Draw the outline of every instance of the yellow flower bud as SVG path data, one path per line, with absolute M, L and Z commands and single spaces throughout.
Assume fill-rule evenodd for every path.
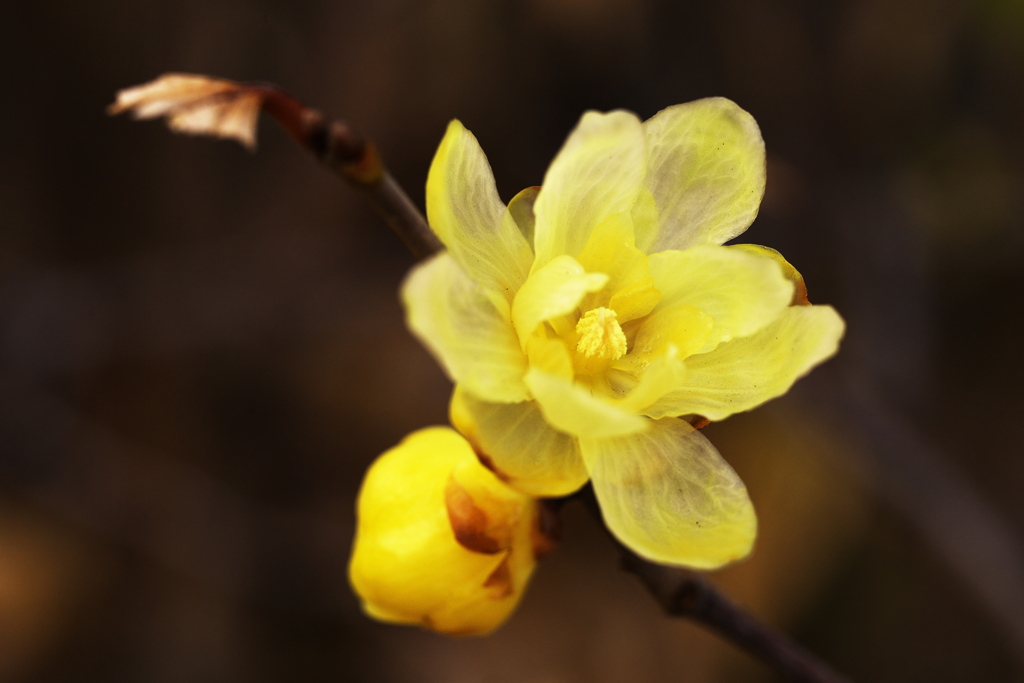
M 537 556 L 551 542 L 540 533 L 538 501 L 509 487 L 480 463 L 468 441 L 448 427 L 434 427 L 416 431 L 378 458 L 366 474 L 357 503 L 357 528 L 348 575 L 367 615 L 383 621 L 418 625 L 444 633 L 466 635 L 488 633 L 501 624 L 516 607 L 535 565 Z

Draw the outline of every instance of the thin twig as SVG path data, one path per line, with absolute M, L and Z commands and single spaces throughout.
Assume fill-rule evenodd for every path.
M 192 135 L 205 135 L 234 140 L 251 150 L 255 149 L 258 114 L 262 111 L 274 118 L 300 145 L 326 166 L 340 175 L 364 196 L 402 240 L 417 259 L 426 258 L 443 248 L 422 214 L 386 169 L 375 146 L 345 122 L 328 120 L 322 113 L 306 106 L 274 85 L 261 83 L 244 83 L 195 74 L 167 73 L 150 82 L 122 90 L 107 111 L 113 115 L 128 112 L 140 119 L 165 118 L 171 130 Z
M 849 680 L 831 670 L 828 666 L 783 634 L 772 629 L 735 604 L 699 574 L 681 568 L 656 565 L 641 558 L 619 543 L 623 568 L 636 575 L 668 615 L 693 620 L 717 632 L 728 640 L 764 661 L 789 679 L 803 683 L 844 683 Z
M 791 681 L 802 683 L 849 683 L 849 679 L 833 671 L 830 667 L 782 633 L 761 622 L 728 598 L 697 572 L 682 568 L 656 564 L 640 557 L 608 532 L 602 521 L 600 509 L 592 488 L 588 485 L 573 497 L 579 497 L 588 509 L 598 520 L 620 552 L 623 569 L 637 576 L 668 616 L 690 619 L 716 632 L 729 641 L 760 659 Z
M 417 259 L 423 259 L 439 251 L 443 248 L 417 207 L 386 169 L 374 144 L 346 123 L 339 121 L 330 122 L 319 111 L 308 108 L 290 95 L 271 85 L 250 86 L 263 97 L 263 110 L 277 121 L 303 147 L 329 168 L 339 174 L 364 196 Z

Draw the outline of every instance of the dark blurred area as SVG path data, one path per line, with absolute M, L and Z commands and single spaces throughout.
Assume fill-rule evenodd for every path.
M 1024 505 L 1022 311 L 1024 256 L 1024 5 L 1016 0 L 727 0 L 692 4 L 667 0 L 477 0 L 57 2 L 10 6 L 0 24 L 0 51 L 7 65 L 0 129 L 0 681 L 241 681 L 318 680 L 456 682 L 775 681 L 773 671 L 692 624 L 665 619 L 579 505 L 566 508 L 563 546 L 542 564 L 518 614 L 493 637 L 459 641 L 364 618 L 344 579 L 357 487 L 368 462 L 414 428 L 445 422 L 449 383 L 404 327 L 396 291 L 412 259 L 356 194 L 305 156 L 283 133 L 265 122 L 255 157 L 234 144 L 170 135 L 162 125 L 105 116 L 116 91 L 172 70 L 278 83 L 304 101 L 357 126 L 375 140 L 396 177 L 419 203 L 429 163 L 449 118 L 460 117 L 487 150 L 504 199 L 541 180 L 548 163 L 584 109 L 626 108 L 645 118 L 670 105 L 716 94 L 734 99 L 760 122 L 769 153 L 768 191 L 760 216 L 743 239 L 779 248 L 805 275 L 813 302 L 835 304 L 850 326 L 839 356 L 777 401 L 706 431 L 747 482 L 762 522 L 759 545 L 751 559 L 711 576 L 733 598 L 860 681 L 1024 681 Z

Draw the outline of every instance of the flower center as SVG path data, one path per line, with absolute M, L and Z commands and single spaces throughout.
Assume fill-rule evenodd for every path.
M 614 310 L 604 307 L 599 307 L 589 311 L 580 318 L 576 326 L 576 330 L 578 337 L 577 352 L 588 359 L 616 360 L 627 353 L 627 340 L 617 320 L 617 315 Z

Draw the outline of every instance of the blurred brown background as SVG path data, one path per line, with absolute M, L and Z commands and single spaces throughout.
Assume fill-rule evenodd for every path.
M 395 293 L 412 259 L 355 195 L 266 123 L 255 157 L 233 144 L 171 136 L 163 127 L 104 116 L 116 90 L 174 70 L 271 81 L 369 133 L 418 203 L 434 147 L 451 117 L 463 119 L 488 152 L 503 198 L 541 180 L 547 164 L 584 109 L 628 108 L 646 117 L 669 105 L 715 94 L 732 98 L 758 118 L 769 152 L 768 195 L 747 240 L 776 247 L 805 273 L 813 302 L 835 304 L 850 323 L 841 354 L 784 398 L 707 430 L 748 483 L 763 525 L 753 558 L 712 578 L 732 596 L 860 681 L 1011 681 L 1024 679 L 1022 384 L 1024 213 L 1024 4 L 1016 0 L 730 0 L 696 3 L 661 0 L 474 0 L 56 2 L 8 7 L 0 26 L 0 48 L 7 73 L 0 128 L 0 681 L 330 681 L 773 681 L 773 672 L 693 625 L 665 620 L 581 509 L 567 509 L 563 547 L 543 564 L 517 616 L 489 639 L 451 640 L 413 629 L 379 625 L 363 617 L 344 577 L 358 480 L 371 459 L 416 427 L 445 422 L 448 381 L 405 329 Z

